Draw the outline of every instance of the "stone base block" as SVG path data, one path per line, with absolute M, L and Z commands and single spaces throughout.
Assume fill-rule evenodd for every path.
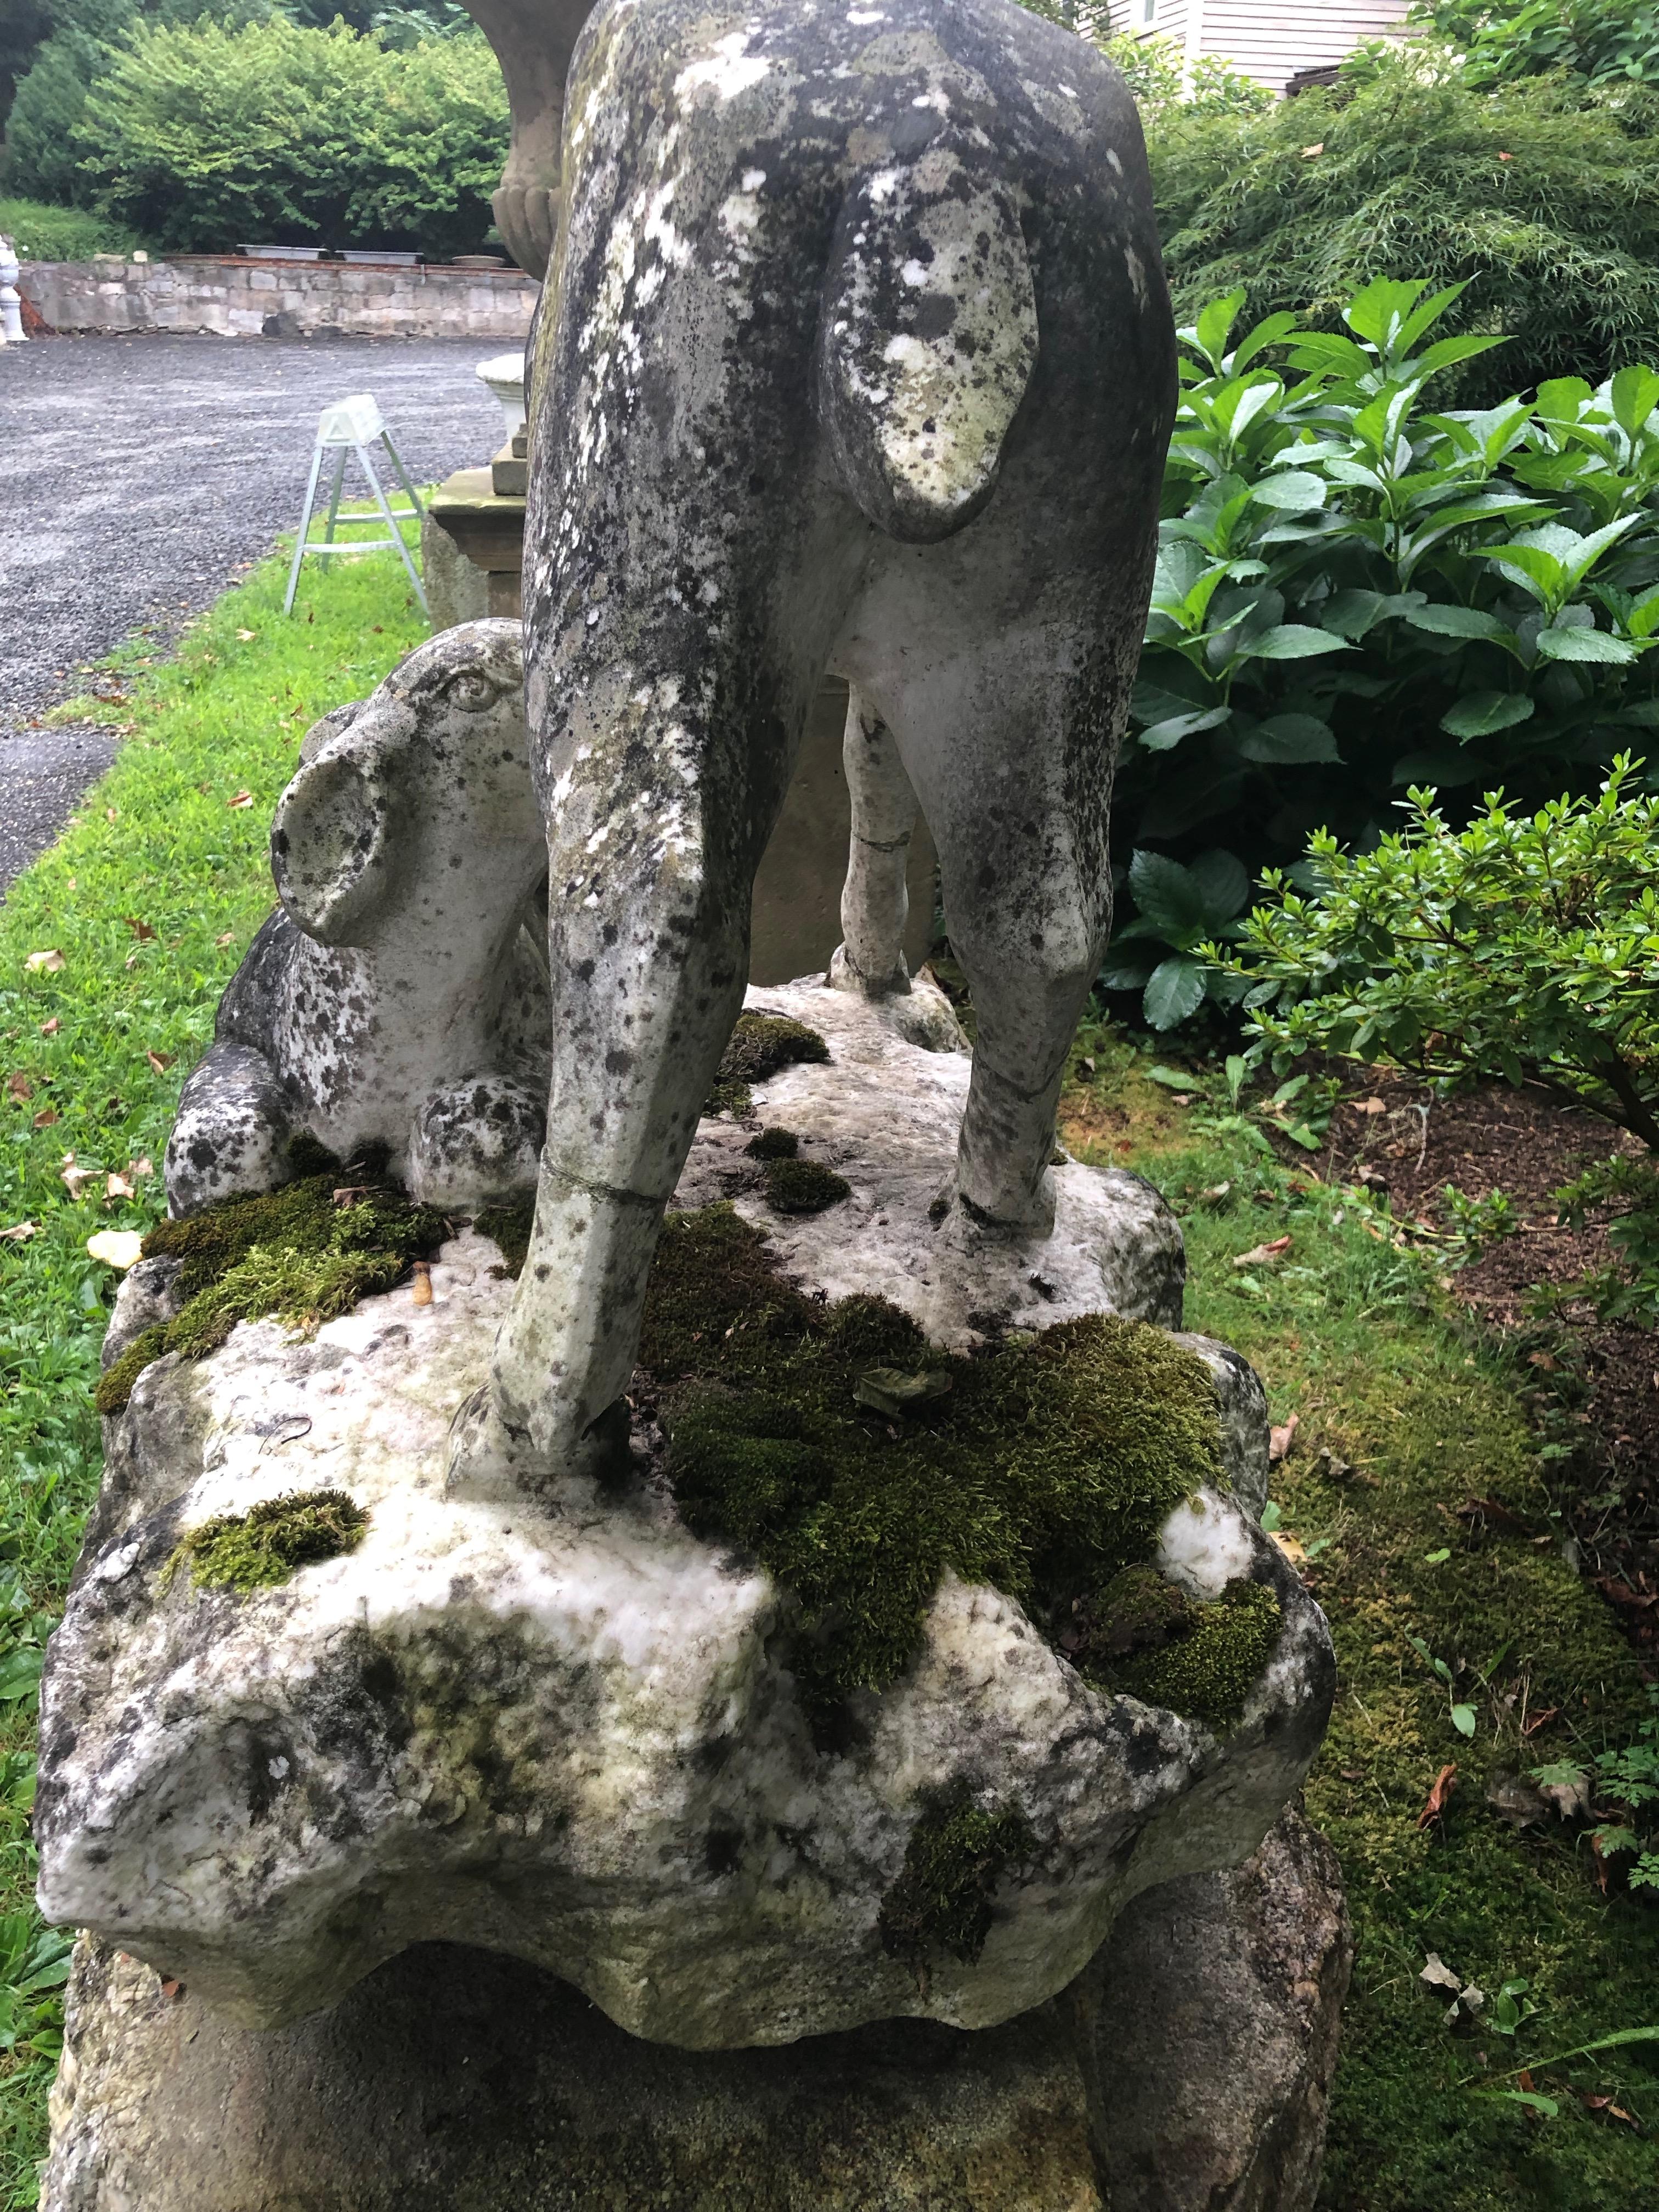
M 1243 1869 L 1179 1880 L 1135 1901 L 1091 1967 L 1062 1996 L 996 2028 L 975 2033 L 899 2020 L 764 2051 L 692 2054 L 632 2039 L 568 1986 L 520 1961 L 445 1943 L 421 1946 L 388 1964 L 330 2013 L 268 2033 L 228 2027 L 185 1990 L 86 1938 L 77 1950 L 42 2212 L 1310 2212 L 1317 2185 L 1328 2094 L 1352 1947 L 1329 1847 L 1291 1810 Z

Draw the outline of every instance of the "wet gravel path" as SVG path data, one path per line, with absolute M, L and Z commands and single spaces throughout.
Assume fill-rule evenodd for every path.
M 298 520 L 319 408 L 352 392 L 373 392 L 416 483 L 484 461 L 499 441 L 500 415 L 473 367 L 505 345 L 484 340 L 319 339 L 292 341 L 149 335 L 47 338 L 0 352 L 0 891 L 56 834 L 80 794 L 108 763 L 118 739 L 94 726 L 40 726 L 49 708 L 88 687 L 76 671 L 143 628 L 168 635 Z

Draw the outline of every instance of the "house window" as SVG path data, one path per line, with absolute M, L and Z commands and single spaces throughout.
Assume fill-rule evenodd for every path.
M 1144 26 L 1150 26 L 1156 21 L 1158 0 L 1141 0 L 1141 19 Z

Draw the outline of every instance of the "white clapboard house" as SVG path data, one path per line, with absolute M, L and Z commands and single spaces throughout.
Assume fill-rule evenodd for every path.
M 1112 9 L 1114 27 L 1141 38 L 1162 37 L 1182 51 L 1189 65 L 1207 56 L 1224 60 L 1274 92 L 1282 92 L 1291 79 L 1334 66 L 1361 43 L 1399 32 L 1410 0 L 1117 0 Z

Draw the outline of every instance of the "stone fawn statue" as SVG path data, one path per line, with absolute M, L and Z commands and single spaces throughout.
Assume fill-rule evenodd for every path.
M 282 904 L 259 932 L 220 1005 L 214 1046 L 187 1081 L 165 1162 L 170 1206 L 175 1215 L 289 1182 L 293 1139 L 304 1133 L 346 1161 L 368 1144 L 387 1147 L 392 1171 L 425 1200 L 471 1207 L 534 1187 L 546 1086 L 546 984 L 520 927 L 546 863 L 526 749 L 519 625 L 496 619 L 463 624 L 417 647 L 365 702 L 337 709 L 312 728 L 272 825 L 272 869 Z
M 919 800 L 938 845 L 952 944 L 970 980 L 979 1030 L 955 1173 L 937 1208 L 942 1262 L 982 1235 L 1042 1238 L 1053 1218 L 1048 1170 L 1063 1060 L 1109 933 L 1111 774 L 1145 619 L 1175 384 L 1173 335 L 1137 113 L 1118 74 L 1086 45 L 1006 0 L 884 0 L 827 9 L 790 0 L 604 0 L 581 32 L 565 93 L 561 227 L 537 338 L 525 575 L 526 715 L 548 847 L 553 1077 L 532 1245 L 491 1376 L 459 1422 L 452 1480 L 546 1478 L 597 1462 L 615 1441 L 657 1234 L 745 987 L 750 884 L 787 785 L 809 702 L 826 668 L 850 682 L 871 805 L 891 842 Z M 880 944 L 878 869 L 836 980 L 890 988 L 898 948 Z

